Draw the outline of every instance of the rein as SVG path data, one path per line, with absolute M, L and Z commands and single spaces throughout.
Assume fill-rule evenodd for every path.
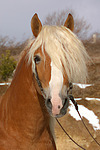
M 81 146 L 71 138 L 71 137 L 66 131 L 61 124 L 57 118 L 56 119 L 56 120 L 59 125 L 64 132 L 69 138 L 69 139 L 79 147 L 84 150 L 87 150 Z
M 77 112 L 84 126 L 92 138 L 99 147 L 100 145 L 100 143 L 94 138 L 89 130 L 83 120 L 80 114 L 78 109 L 78 105 L 73 96 L 72 95 L 72 90 L 73 86 L 72 83 L 69 83 L 69 89 L 67 91 L 68 97 L 69 101 L 70 99 L 74 105 Z M 44 98 L 46 98 L 46 95 L 43 88 L 39 78 L 38 73 L 35 65 L 35 77 L 37 81 L 39 87 Z M 67 136 L 79 147 L 84 150 L 87 150 L 81 146 L 71 138 L 71 137 L 65 130 L 62 126 L 58 119 L 56 117 L 56 120 L 59 125 Z M 69 94 L 68 95 L 69 91 L 71 91 L 71 94 Z M 34 76 L 34 73 L 33 74 Z
M 74 105 L 77 112 L 84 126 L 92 138 L 96 143 L 99 147 L 100 145 L 100 143 L 94 138 L 89 130 L 83 120 L 79 112 L 77 102 L 75 101 L 73 96 L 71 95 L 69 95 L 70 100 L 71 100 Z M 57 122 L 64 132 L 70 139 L 71 140 L 75 143 L 73 144 L 75 144 L 79 147 L 84 150 L 87 150 L 81 146 L 75 141 L 71 138 L 71 137 L 66 131 L 61 124 L 57 118 L 56 119 Z
M 74 105 L 77 112 L 84 126 L 92 138 L 99 147 L 100 145 L 100 144 L 93 136 L 87 127 L 82 118 L 80 114 L 78 109 L 78 105 L 73 96 L 69 94 L 68 96 L 69 100 L 71 100 Z M 79 147 L 84 150 L 87 150 L 81 146 L 70 137 L 72 136 L 69 136 L 69 135 L 66 131 L 62 126 L 58 119 L 56 117 L 56 121 L 57 121 L 59 125 L 67 136 Z M 67 92 L 67 95 L 71 89 L 72 90 L 73 86 L 72 83 L 69 83 L 69 88 Z M 71 92 L 72 95 L 72 91 Z
M 74 105 L 77 112 L 84 126 L 92 138 L 96 143 L 97 144 L 100 146 L 100 144 L 93 136 L 87 127 L 82 118 L 80 114 L 78 109 L 78 105 L 76 101 L 75 101 L 73 96 L 71 95 L 69 95 L 70 99 Z

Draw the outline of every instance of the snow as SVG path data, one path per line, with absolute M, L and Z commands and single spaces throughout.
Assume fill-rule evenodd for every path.
M 96 130 L 100 130 L 99 118 L 94 114 L 94 112 L 88 109 L 82 105 L 78 105 L 79 111 L 82 117 L 85 117 L 93 127 L 95 131 Z M 72 103 L 71 101 L 71 105 L 69 107 L 69 114 L 78 121 L 79 120 L 81 120 L 73 104 Z
M 1 86 L 6 85 L 10 85 L 12 83 L 0 83 Z
M 100 101 L 100 98 L 92 98 L 86 97 L 85 99 L 89 101 L 93 100 L 96 101 Z M 77 101 L 82 100 L 82 98 L 73 98 Z
M 93 84 L 83 84 L 77 83 L 73 83 L 73 85 L 77 85 L 79 87 L 83 89 L 87 88 L 85 87 L 93 86 Z
M 75 98 L 74 97 L 75 101 L 82 100 L 82 98 Z
M 84 99 L 89 100 L 95 100 L 100 101 L 100 98 L 91 98 L 87 97 Z

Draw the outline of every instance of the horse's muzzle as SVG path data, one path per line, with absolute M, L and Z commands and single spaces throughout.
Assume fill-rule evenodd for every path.
M 56 106 L 58 107 L 56 108 L 60 110 L 57 112 L 60 112 L 54 115 L 52 112 L 52 106 L 53 108 L 51 101 L 51 99 L 49 98 L 45 100 L 45 103 L 47 110 L 52 117 L 56 117 L 59 118 L 63 116 L 67 113 L 67 109 L 69 105 L 69 98 L 67 98 L 63 99 L 63 106 L 64 107 L 60 108 L 60 105 Z

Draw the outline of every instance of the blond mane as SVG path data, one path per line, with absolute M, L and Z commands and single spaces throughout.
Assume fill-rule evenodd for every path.
M 56 26 L 43 26 L 41 31 L 36 39 L 35 39 L 33 44 L 29 52 L 29 61 L 32 61 L 32 56 L 33 56 L 35 51 L 41 46 L 42 46 L 42 51 L 43 49 L 44 48 L 46 52 L 47 52 L 51 59 L 60 70 L 62 70 L 63 67 L 61 66 L 64 66 L 70 82 L 85 82 L 87 77 L 87 72 L 86 61 L 87 61 L 89 57 L 81 41 L 77 38 L 75 34 L 73 33 L 67 28 L 63 26 L 60 27 Z M 32 42 L 32 41 L 33 40 L 29 41 Z

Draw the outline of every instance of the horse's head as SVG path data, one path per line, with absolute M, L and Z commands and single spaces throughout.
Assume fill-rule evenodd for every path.
M 74 38 L 76 38 L 71 31 L 73 31 L 74 27 L 74 23 L 73 18 L 71 14 L 69 14 L 67 19 L 65 22 L 64 26 L 59 27 L 57 26 L 46 26 L 42 27 L 42 25 L 36 13 L 32 18 L 31 22 L 31 26 L 33 34 L 34 35 L 36 39 L 35 39 L 30 51 L 29 54 L 32 61 L 32 67 L 34 76 L 34 80 L 36 88 L 39 94 L 43 95 L 45 100 L 45 104 L 48 111 L 52 116 L 56 117 L 60 117 L 66 114 L 67 109 L 69 102 L 68 94 L 69 82 L 72 77 L 71 74 L 74 74 L 76 69 L 74 65 L 73 67 L 72 61 L 74 64 L 74 61 L 76 62 L 77 57 L 73 61 L 72 57 L 74 54 L 74 50 L 70 53 L 68 49 L 69 46 L 70 48 L 70 41 L 71 43 L 71 48 L 73 49 L 73 44 L 77 43 L 76 42 Z M 78 74 L 80 75 L 79 71 Z M 71 40 L 68 39 L 70 38 Z M 68 41 L 69 43 L 66 42 Z
M 33 60 L 35 63 L 35 68 L 33 68 L 34 72 L 35 85 L 38 92 L 43 95 L 45 100 L 45 104 L 49 113 L 53 116 L 58 117 L 65 115 L 66 113 L 69 101 L 67 95 L 67 91 L 69 84 L 67 74 L 66 75 L 65 70 L 61 71 L 52 61 L 50 57 L 46 52 L 47 51 L 42 52 L 42 47 L 40 47 L 34 54 L 34 60 Z

